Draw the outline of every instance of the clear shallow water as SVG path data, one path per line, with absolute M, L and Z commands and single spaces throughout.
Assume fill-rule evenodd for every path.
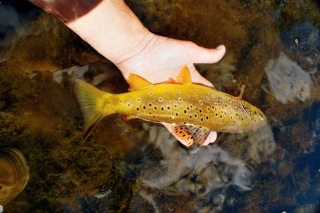
M 320 207 L 319 135 L 320 131 L 319 90 L 319 6 L 313 1 L 256 2 L 252 1 L 207 1 L 195 5 L 192 1 L 128 1 L 128 3 L 147 27 L 154 32 L 172 37 L 191 40 L 203 46 L 214 47 L 221 43 L 225 44 L 228 50 L 224 59 L 216 65 L 197 65 L 198 70 L 221 91 L 236 95 L 241 84 L 247 84 L 244 99 L 260 108 L 268 116 L 268 125 L 255 132 L 244 134 L 219 134 L 217 142 L 191 155 L 177 143 L 162 126 L 137 120 L 126 122 L 118 115 L 108 117 L 98 127 L 88 141 L 83 142 L 82 116 L 73 94 L 72 87 L 75 78 L 91 79 L 94 84 L 106 90 L 116 93 L 126 92 L 127 85 L 113 65 L 105 61 L 57 20 L 28 6 L 29 10 L 14 9 L 5 2 L 0 6 L 9 12 L 4 20 L 9 20 L 1 32 L 0 75 L 0 148 L 12 147 L 20 150 L 27 159 L 30 169 L 30 180 L 24 191 L 15 199 L 4 207 L 5 212 L 301 212 L 318 212 Z

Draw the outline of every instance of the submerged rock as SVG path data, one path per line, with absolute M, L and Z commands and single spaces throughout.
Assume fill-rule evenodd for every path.
M 310 75 L 294 62 L 289 59 L 284 53 L 280 53 L 279 59 L 270 59 L 265 68 L 268 78 L 270 85 L 271 90 L 277 100 L 284 104 L 288 102 L 292 102 L 296 99 L 303 101 L 307 100 L 310 96 L 310 90 L 312 82 Z

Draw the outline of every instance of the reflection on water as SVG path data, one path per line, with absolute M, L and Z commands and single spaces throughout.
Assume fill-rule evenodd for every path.
M 0 149 L 13 148 L 20 150 L 25 157 L 30 168 L 30 180 L 22 193 L 4 207 L 4 212 L 198 212 L 314 212 L 320 211 L 320 156 L 320 71 L 319 5 L 312 1 L 204 1 L 196 4 L 192 1 L 181 0 L 173 1 L 141 1 L 129 0 L 128 4 L 151 31 L 174 37 L 192 40 L 201 45 L 213 47 L 221 43 L 225 44 L 228 50 L 224 59 L 216 64 L 197 65 L 198 70 L 221 91 L 237 96 L 241 83 L 246 85 L 244 99 L 260 108 L 268 118 L 268 124 L 254 132 L 243 134 L 233 134 L 219 133 L 217 141 L 199 150 L 196 154 L 192 155 L 172 137 L 165 128 L 156 124 L 134 120 L 126 122 L 116 115 L 106 118 L 86 141 L 82 141 L 83 119 L 72 90 L 74 79 L 83 78 L 105 90 L 114 93 L 124 93 L 127 89 L 127 84 L 114 66 L 101 58 L 81 40 L 58 21 L 49 15 L 41 12 L 29 4 L 25 10 L 0 3 L 0 38 L 0 108 Z

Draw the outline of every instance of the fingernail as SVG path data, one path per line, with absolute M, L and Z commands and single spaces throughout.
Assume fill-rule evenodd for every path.
M 220 45 L 215 48 L 216 50 L 220 50 L 224 48 L 224 45 Z

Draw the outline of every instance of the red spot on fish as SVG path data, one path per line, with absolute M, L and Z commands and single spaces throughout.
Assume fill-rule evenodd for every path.
M 141 102 L 141 99 L 139 98 L 136 100 L 139 102 Z
M 166 90 L 166 94 L 169 94 L 169 92 L 170 91 Z
M 163 102 L 163 98 L 161 97 L 159 97 L 158 100 L 158 102 Z
M 129 103 L 126 105 L 129 107 L 132 105 Z
M 177 90 L 177 93 L 180 93 L 180 90 Z
M 177 104 L 174 104 L 174 108 L 177 108 Z
M 199 100 L 199 104 L 202 105 L 203 105 L 203 101 L 201 100 Z
M 149 95 L 153 95 L 153 92 L 149 92 Z
M 182 102 L 182 98 L 180 96 L 178 99 L 179 102 Z

